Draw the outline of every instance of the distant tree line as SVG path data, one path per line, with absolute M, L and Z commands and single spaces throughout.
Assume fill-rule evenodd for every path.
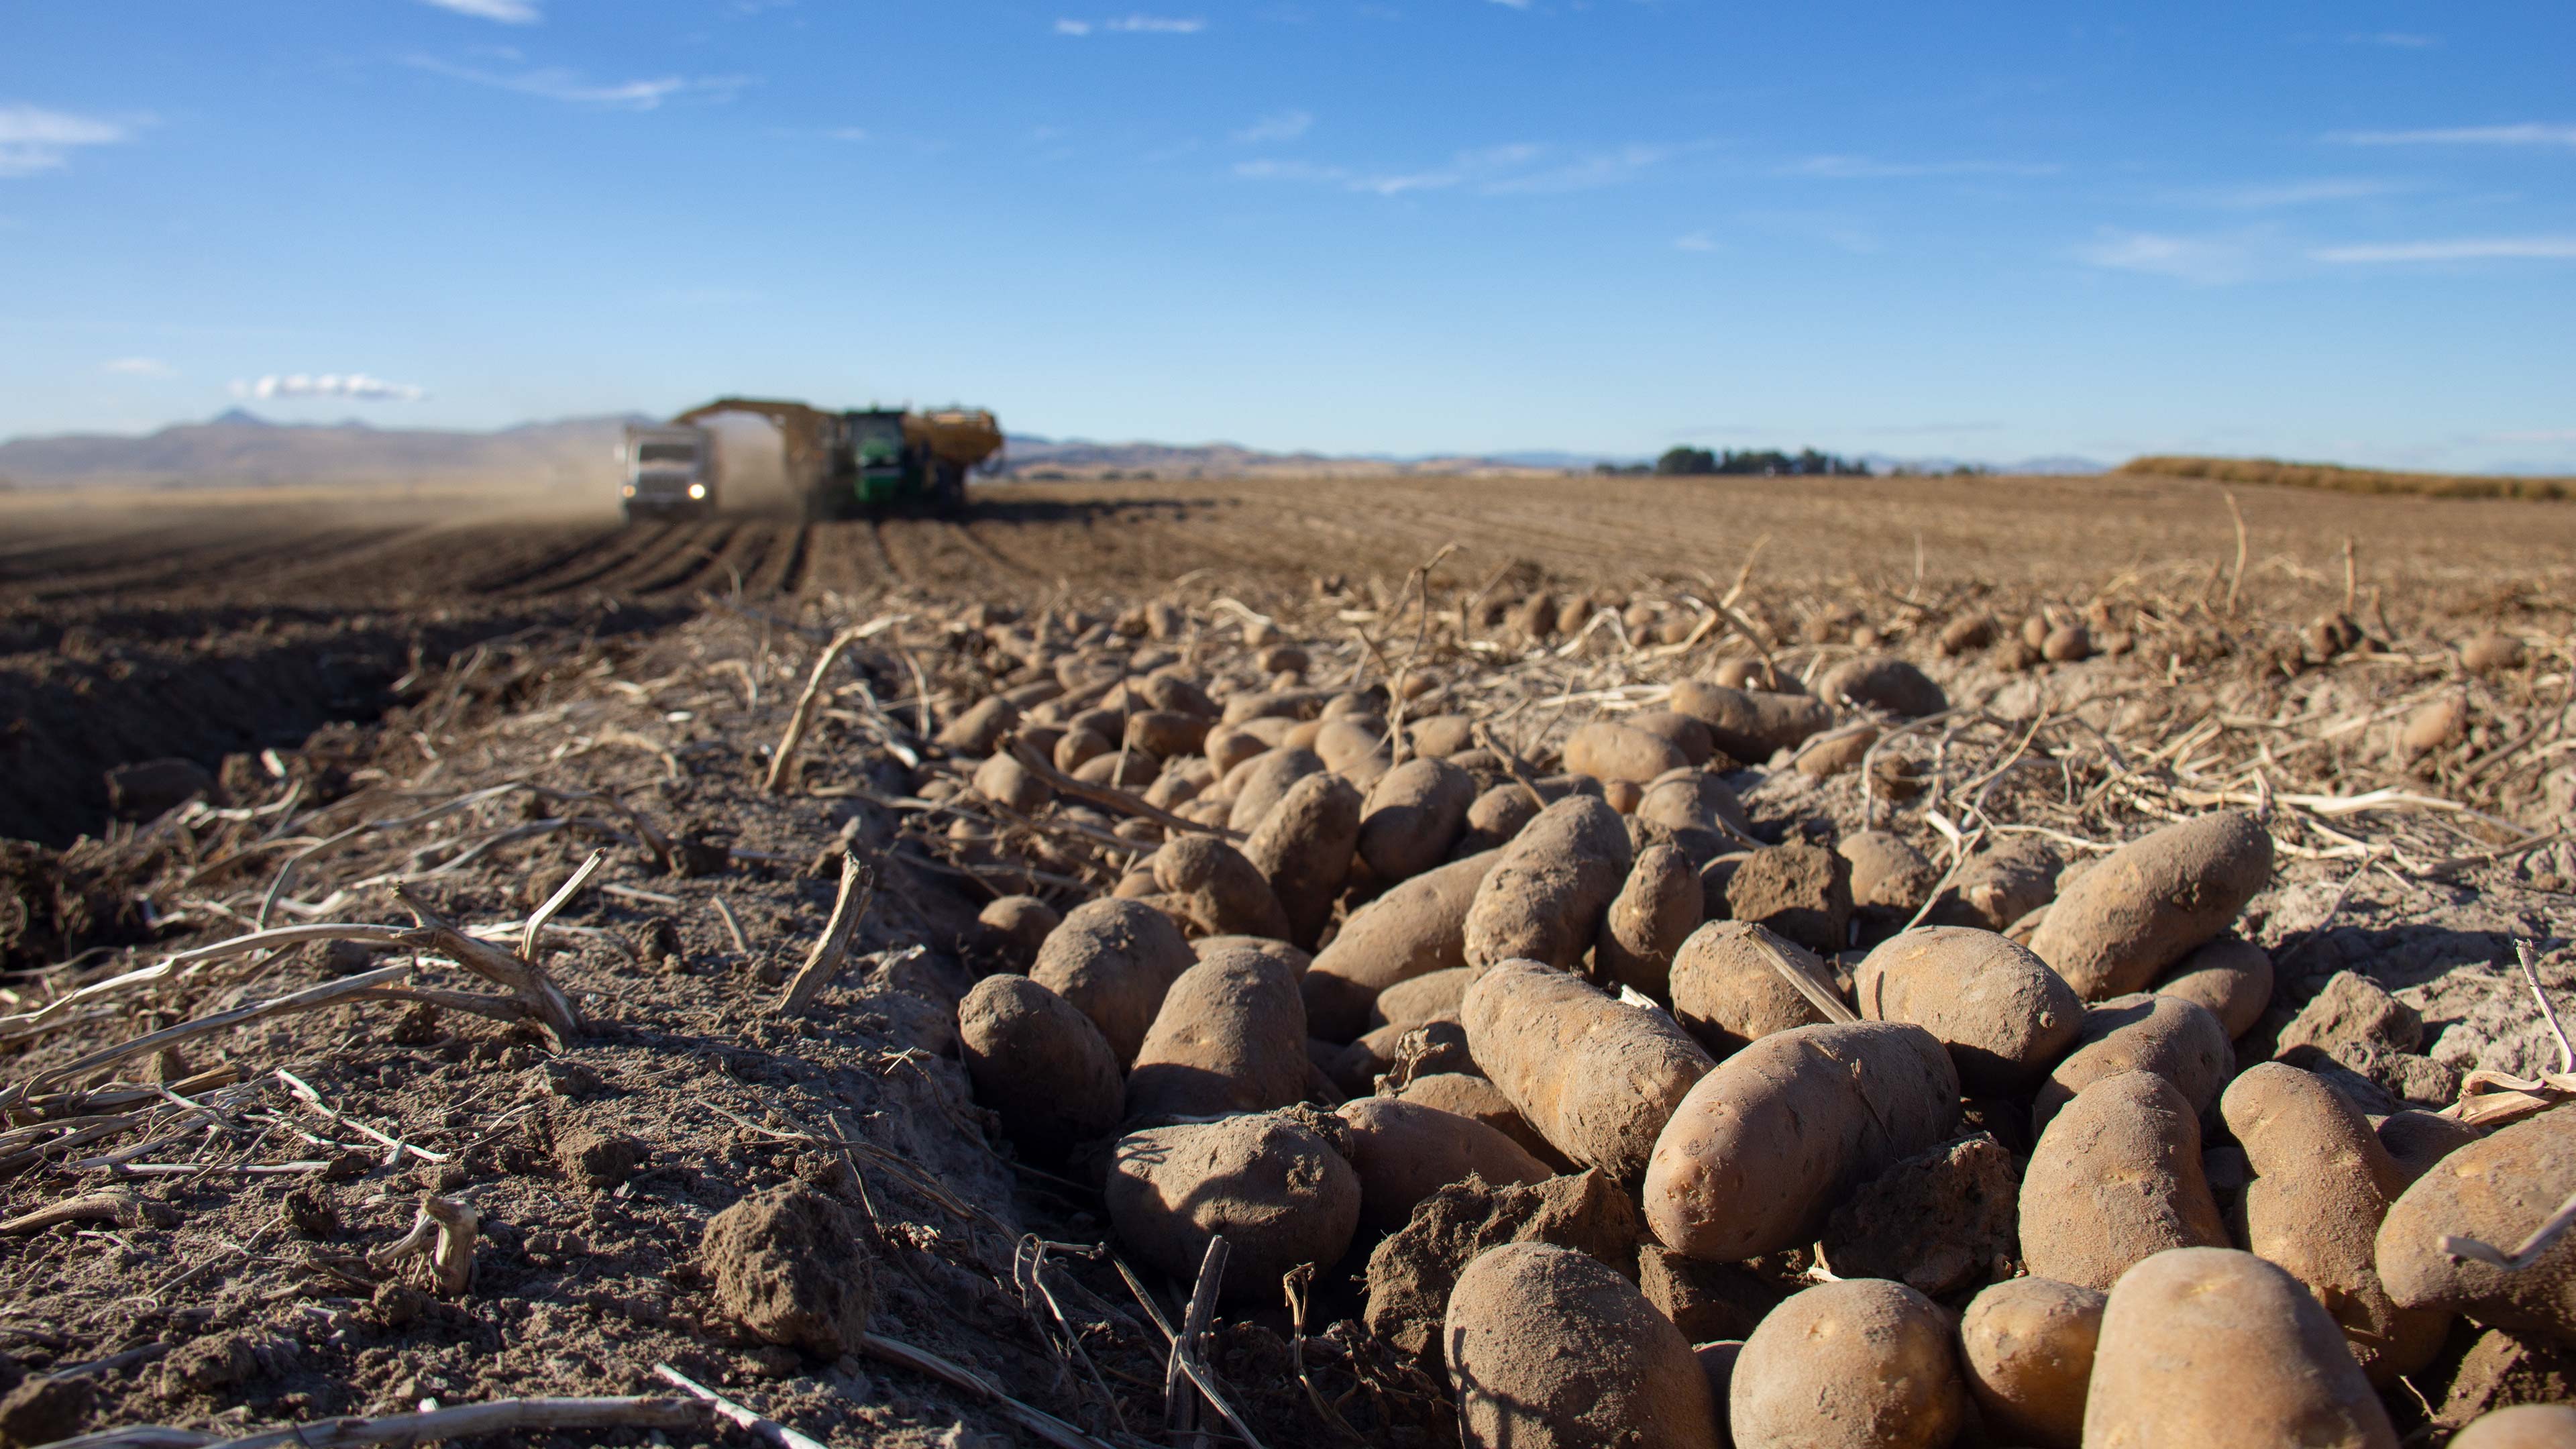
M 1867 463 L 1807 448 L 1793 455 L 1775 449 L 1715 451 L 1679 445 L 1668 450 L 1652 465 L 1597 464 L 1596 472 L 1607 474 L 1678 476 L 1749 475 L 1756 476 L 1871 476 Z

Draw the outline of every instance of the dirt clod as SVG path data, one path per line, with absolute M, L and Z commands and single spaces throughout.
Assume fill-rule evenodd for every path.
M 1376 1247 L 1368 1262 L 1366 1323 L 1370 1330 L 1404 1352 L 1436 1364 L 1447 1301 L 1458 1275 L 1479 1252 L 1509 1242 L 1544 1242 L 1585 1252 L 1633 1278 L 1644 1229 L 1633 1202 L 1602 1172 L 1588 1171 L 1535 1184 L 1492 1187 L 1478 1178 L 1444 1188 L 1418 1206 L 1406 1226 Z
M 770 1344 L 799 1348 L 827 1361 L 856 1351 L 877 1300 L 877 1273 L 864 1224 L 834 1200 L 799 1182 L 753 1194 L 716 1215 L 707 1225 L 700 1258 L 713 1280 L 724 1312 Z

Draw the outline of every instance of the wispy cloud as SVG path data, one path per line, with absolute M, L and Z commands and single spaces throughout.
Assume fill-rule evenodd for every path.
M 1895 162 L 1854 155 L 1820 155 L 1801 159 L 1778 168 L 1778 174 L 1837 179 L 1880 179 L 1958 176 L 1992 176 L 2037 177 L 2059 174 L 2063 168 L 2057 164 L 1986 160 L 1966 160 L 1935 162 Z
M 678 96 L 699 95 L 718 100 L 728 99 L 750 83 L 746 76 L 689 77 L 668 76 L 609 83 L 590 82 L 574 71 L 559 67 L 535 67 L 506 73 L 456 65 L 427 57 L 413 57 L 407 62 L 416 68 L 451 79 L 561 103 L 604 109 L 649 111 Z
M 2242 236 L 2212 237 L 2106 230 L 2097 241 L 2078 250 L 2079 258 L 2098 268 L 2166 276 L 2197 284 L 2213 285 L 2242 280 L 2253 270 L 2254 247 Z
M 0 106 L 0 177 L 19 177 L 65 168 L 73 151 L 82 147 L 116 144 L 129 140 L 141 122 L 78 115 L 25 105 Z
M 1311 113 L 1301 110 L 1290 110 L 1263 117 L 1249 127 L 1233 133 L 1233 140 L 1248 144 L 1273 143 L 1290 141 L 1300 138 L 1310 130 L 1315 119 Z
M 2371 146 L 2445 145 L 2531 146 L 2576 148 L 2576 124 L 2533 123 L 2407 130 L 2358 131 L 2330 133 L 2326 139 L 2335 143 Z
M 1486 195 L 1543 195 L 1590 190 L 1626 183 L 1679 153 L 1699 147 L 1639 144 L 1584 153 L 1566 147 L 1520 142 L 1457 152 L 1444 164 L 1409 170 L 1368 170 L 1300 162 L 1264 160 L 1240 162 L 1232 169 L 1239 178 L 1329 184 L 1352 191 L 1391 197 L 1420 192 L 1464 190 Z
M 2432 263 L 2493 260 L 2576 260 L 2576 235 L 2452 239 L 2431 241 L 2342 245 L 2312 250 L 2309 257 L 2320 262 L 2350 265 Z
M 1063 17 L 1055 21 L 1053 28 L 1056 34 L 1080 37 L 1096 33 L 1165 34 L 1179 35 L 1198 34 L 1208 27 L 1203 18 L 1160 16 L 1135 13 L 1096 21 Z
M 2257 183 L 2174 192 L 2167 199 L 2178 204 L 2233 210 L 2266 210 L 2374 198 L 2416 189 L 2413 183 L 2373 178 L 2319 178 L 2275 183 Z
M 1696 231 L 1676 238 L 1672 244 L 1677 250 L 1694 253 L 1710 253 L 1718 250 L 1718 244 L 1707 231 Z
M 459 14 L 502 23 L 523 25 L 537 23 L 542 17 L 538 6 L 531 0 L 421 0 L 422 3 Z
M 415 385 L 391 383 L 362 373 L 320 374 L 265 375 L 253 381 L 235 381 L 230 388 L 235 396 L 248 399 L 306 398 L 336 398 L 359 401 L 418 401 L 428 396 L 424 389 Z
M 2440 45 L 2439 37 L 2418 33 L 2396 32 L 2350 33 L 2343 38 L 2346 44 L 2408 49 L 2424 49 Z
M 101 370 L 110 374 L 146 378 L 167 378 L 176 376 L 176 370 L 162 360 L 146 357 L 129 357 L 110 360 L 103 364 Z

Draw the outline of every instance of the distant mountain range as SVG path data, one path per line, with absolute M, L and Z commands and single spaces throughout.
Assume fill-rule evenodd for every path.
M 625 423 L 651 420 L 639 415 L 602 415 L 524 424 L 489 432 L 380 428 L 355 420 L 334 424 L 280 424 L 236 408 L 201 423 L 181 423 L 144 435 L 74 434 L 24 437 L 0 443 L 0 487 L 235 487 L 306 483 L 389 484 L 505 483 L 547 492 L 607 488 L 616 478 L 615 446 Z M 1229 444 L 1103 443 L 1010 436 L 1001 475 L 1021 479 L 1155 476 L 1178 478 L 1274 474 L 1475 473 L 1587 471 L 1599 463 L 1643 461 L 1606 455 L 1551 451 L 1403 457 L 1270 452 Z M 1994 472 L 2078 474 L 2104 470 L 2092 460 L 2058 457 L 1986 466 Z M 1925 471 L 1947 471 L 1961 460 L 1869 456 L 1873 468 L 1884 473 L 1901 463 Z

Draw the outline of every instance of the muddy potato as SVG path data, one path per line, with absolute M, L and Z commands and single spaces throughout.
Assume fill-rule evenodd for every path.
M 1961 1119 L 1959 1083 L 1949 1056 L 1929 1033 L 1908 1024 L 1864 1022 L 1796 1028 L 1757 1040 L 1704 1075 L 1672 1113 L 1652 1151 L 1643 1187 L 1647 1224 L 1666 1248 L 1703 1261 L 1739 1261 L 1815 1241 L 1837 1201 L 1890 1164 L 1946 1140 Z
M 2231 935 L 2219 937 L 2192 950 L 2152 987 L 2153 994 L 2179 997 L 2202 1005 L 2217 1016 L 2230 1040 L 2241 1037 L 2256 1024 L 2271 1002 L 2275 975 L 2270 957 L 2260 946 Z
M 1671 844 L 1656 844 L 1640 852 L 1622 888 L 1602 920 L 1593 949 L 1594 976 L 1611 987 L 1627 986 L 1659 1002 L 1669 1001 L 1671 967 L 1676 952 L 1700 926 L 1704 900 L 1698 875 L 1684 851 Z
M 1192 715 L 1211 722 L 1220 716 L 1221 710 L 1199 683 L 1174 666 L 1154 669 L 1136 687 L 1136 691 L 1146 707 L 1152 710 Z
M 2052 900 L 2064 864 L 2051 846 L 2036 837 L 2010 837 L 1993 847 L 1970 856 L 1951 886 L 1943 891 L 1925 920 L 1928 924 L 1969 926 L 2002 932 Z
M 1302 1263 L 1330 1266 L 1348 1249 L 1357 1228 L 1362 1193 L 1357 1173 L 1326 1139 L 1288 1115 L 1266 1113 L 1237 1116 L 1206 1124 L 1179 1124 L 1132 1133 L 1119 1140 L 1104 1198 L 1111 1225 L 1139 1259 L 1177 1281 L 1194 1282 L 1211 1236 L 1227 1237 L 1231 1253 L 1222 1296 L 1228 1302 L 1275 1302 L 1283 1274 Z
M 1378 993 L 1372 1011 L 1372 1024 L 1407 1027 L 1435 1020 L 1457 1020 L 1464 993 L 1485 968 L 1455 967 L 1408 979 Z
M 1813 779 L 1827 779 L 1862 766 L 1882 732 L 1875 723 L 1863 721 L 1814 736 L 1800 745 L 1791 762 L 1797 770 Z
M 1801 840 L 1792 840 L 1777 846 L 1751 851 L 1726 880 L 1724 891 L 1728 918 L 1759 924 L 1779 935 L 1819 952 L 1839 952 L 1849 944 L 1849 926 L 1853 908 L 1849 863 L 1829 849 Z
M 1534 781 L 1527 785 L 1509 780 L 1486 789 L 1471 803 L 1466 818 L 1466 826 L 1452 852 L 1477 853 L 1511 843 L 1547 805 L 1577 794 L 1598 793 L 1599 785 L 1585 777 L 1570 777 L 1570 781 L 1580 781 L 1582 789 L 1569 782 L 1555 786 L 1546 781 Z
M 1180 897 L 1187 916 L 1205 933 L 1215 935 L 1236 934 L 1287 940 L 1290 924 L 1266 877 L 1237 849 L 1212 835 L 1182 835 L 1165 842 L 1153 855 L 1152 870 L 1158 893 Z
M 1670 707 L 1704 722 L 1709 728 L 1714 748 L 1737 760 L 1757 763 L 1769 759 L 1776 751 L 1796 745 L 1833 724 L 1832 708 L 1821 700 L 1806 695 L 1731 688 L 1688 680 L 1675 684 Z
M 1411 978 L 1466 965 L 1463 940 L 1464 923 L 1481 882 L 1502 857 L 1496 849 L 1444 865 L 1402 883 L 1351 915 L 1330 943 L 1317 953 L 1303 984 L 1311 1031 L 1331 1041 L 1349 1040 L 1367 1028 L 1369 1010 L 1379 992 Z
M 1900 933 L 1871 951 L 1855 973 L 1855 993 L 1862 1016 L 1872 1020 L 1909 1022 L 1924 1027 L 1946 1046 L 1970 1095 L 2014 1096 L 2035 1084 L 2076 1039 L 2086 1013 L 2072 989 L 2030 951 L 1994 933 L 1955 927 L 1924 927 Z
M 2176 1086 L 2195 1114 L 2207 1111 L 2233 1072 L 2234 1052 L 2217 1017 L 2199 1004 L 2182 998 L 2140 994 L 2103 1002 L 2085 1011 L 2072 1050 L 2055 1065 L 2033 1099 L 2032 1124 L 2033 1137 L 2044 1131 L 2051 1117 L 2089 1083 L 2123 1072 L 2141 1069 L 2161 1075 Z
M 2397 1166 L 2404 1184 L 2410 1185 L 2447 1155 L 2483 1138 L 2481 1129 L 2425 1110 L 2409 1109 L 2386 1116 L 2376 1124 L 2375 1134 Z
M 2405 1177 L 2362 1116 L 2315 1075 L 2279 1062 L 2251 1066 L 2228 1085 L 2220 1102 L 2222 1117 L 2244 1153 L 2254 1177 L 2244 1188 L 2240 1208 L 2245 1247 L 2302 1280 L 2350 1337 L 2353 1354 L 2376 1384 L 2386 1385 L 2432 1361 L 2452 1318 L 2440 1309 L 2402 1309 L 2391 1299 L 2377 1273 L 2374 1242 L 2389 1204 L 2404 1189 Z
M 1737 1449 L 1946 1449 L 1966 1422 L 1968 1402 L 1946 1312 L 1912 1287 L 1882 1279 L 1852 1279 L 1818 1285 L 1795 1294 L 1763 1317 L 1738 1354 L 1730 1380 L 1728 1423 Z
M 1198 754 L 1210 730 L 1208 719 L 1201 715 L 1176 711 L 1149 710 L 1131 715 L 1126 720 L 1123 738 L 1128 747 L 1146 752 L 1160 759 Z
M 2225 1449 L 2266 1449 L 2290 1444 L 2325 1449 L 2396 1449 L 2399 1441 L 2387 1413 L 2348 1353 L 2335 1324 L 2293 1276 L 2254 1255 L 2217 1246 L 2163 1251 L 2131 1268 L 2110 1292 L 2104 1312 L 2084 1418 L 2084 1449 L 2158 1449 L 2186 1445 Z
M 2185 954 L 2223 931 L 2272 877 L 2272 838 L 2249 810 L 2216 813 L 2160 829 L 2111 853 L 2067 888 L 2052 905 L 2031 940 L 2032 949 L 2088 1000 L 2100 1000 L 2144 989 Z
M 1914 665 L 1889 655 L 1865 655 L 1848 660 L 1830 671 L 1818 682 L 1818 694 L 1825 700 L 1847 699 L 1855 704 L 1882 709 L 1901 717 L 1916 717 L 1939 713 L 1949 707 L 1945 692 Z
M 1512 960 L 1495 964 L 1470 986 L 1462 999 L 1460 1016 L 1475 1063 L 1541 1136 L 1572 1162 L 1600 1169 L 1625 1185 L 1639 1182 L 1667 1117 L 1712 1064 L 1708 1055 L 1662 1012 L 1623 1004 L 1572 975 L 1534 961 Z
M 1202 751 L 1213 767 L 1220 779 L 1236 768 L 1270 749 L 1273 742 L 1266 741 L 1241 725 L 1220 725 L 1210 729 L 1202 741 Z
M 1227 724 L 1241 724 L 1255 719 L 1278 718 L 1296 721 L 1315 719 L 1331 695 L 1330 691 L 1291 687 L 1238 693 L 1225 700 L 1221 721 Z
M 1247 834 L 1256 829 L 1300 780 L 1326 771 L 1323 761 L 1310 750 L 1284 746 L 1271 750 L 1238 768 L 1241 773 L 1233 792 L 1233 801 L 1227 823 L 1230 829 Z
M 979 911 L 975 939 L 982 957 L 997 968 L 1024 974 L 1030 968 L 1047 936 L 1061 923 L 1061 916 L 1050 906 L 1033 896 L 1011 895 L 989 902 Z
M 1174 982 L 1129 1071 L 1126 1082 L 1125 1111 L 1128 1118 L 1219 1115 L 1283 1107 L 1303 1099 L 1307 1080 L 1306 1029 L 1296 976 L 1285 965 L 1256 950 L 1218 952 L 1188 969 Z
M 1168 810 L 1194 800 L 1214 782 L 1211 764 L 1202 756 L 1184 756 L 1164 762 L 1166 766 L 1142 795 L 1147 803 Z
M 1626 828 L 1620 816 L 1601 800 L 1578 794 L 1547 807 L 1502 850 L 1502 858 L 1479 887 L 1463 928 L 1467 964 L 1488 965 L 1508 959 L 1530 960 L 1561 968 L 1572 966 L 1592 946 L 1600 921 L 1626 880 L 1632 862 Z
M 966 758 L 990 755 L 1019 720 L 1019 709 L 1009 700 L 1000 696 L 990 696 L 980 701 L 952 719 L 938 732 L 934 742 L 955 757 Z
M 1562 751 L 1565 770 L 1605 782 L 1624 781 L 1641 785 L 1675 769 L 1687 768 L 1690 762 L 1681 748 L 1663 737 L 1610 720 L 1596 720 L 1579 727 L 1566 741 Z
M 1587 1253 L 1543 1243 L 1513 1243 L 1487 1250 L 1467 1265 L 1451 1291 L 1444 1328 L 1445 1359 L 1456 1387 L 1461 1442 L 1468 1449 L 1594 1449 L 1600 1445 L 1643 1449 L 1712 1449 L 1720 1440 L 1720 1416 L 1690 1344 L 1629 1280 Z
M 1669 978 L 1673 1013 L 1681 1025 L 1721 1060 L 1761 1037 L 1799 1027 L 1821 1024 L 1827 1019 L 1775 966 L 1771 951 L 1781 952 L 1818 982 L 1831 982 L 1831 974 L 1814 954 L 1753 924 L 1714 920 L 1695 931 L 1676 954 Z
M 1633 813 L 1636 819 L 1677 831 L 1702 831 L 1726 840 L 1749 838 L 1750 822 L 1735 791 L 1716 775 L 1692 770 L 1677 772 L 1648 783 Z
M 1377 1231 L 1401 1229 L 1418 1203 L 1443 1187 L 1475 1175 L 1494 1185 L 1542 1181 L 1553 1175 L 1552 1170 L 1502 1132 L 1478 1120 L 1420 1103 L 1385 1097 L 1363 1097 L 1344 1103 L 1335 1113 L 1349 1126 L 1349 1158 L 1362 1184 L 1361 1224 Z
M 1502 1133 L 1553 1171 L 1572 1171 L 1572 1165 L 1522 1118 L 1499 1089 L 1486 1077 L 1466 1072 L 1434 1072 L 1415 1077 L 1394 1093 L 1395 1100 L 1422 1105 L 1475 1120 Z
M 963 1056 L 978 1102 L 996 1112 L 1013 1140 L 1034 1159 L 1060 1162 L 1075 1143 L 1104 1135 L 1119 1122 L 1123 1099 L 1117 1061 L 1099 1029 L 1068 1001 L 1024 976 L 998 974 L 984 978 L 960 1001 L 958 1026 Z
M 1091 729 L 1077 727 L 1068 729 L 1058 740 L 1053 749 L 1053 762 L 1057 770 L 1073 775 L 1093 760 L 1111 753 L 1117 747 L 1110 739 Z
M 1444 759 L 1473 747 L 1474 720 L 1464 715 L 1450 714 L 1429 717 L 1410 724 L 1408 730 L 1413 750 L 1419 756 Z
M 1693 770 L 1709 766 L 1717 753 L 1708 726 L 1703 721 L 1677 710 L 1667 709 L 1641 712 L 1621 717 L 1620 722 L 1629 728 L 1659 737 L 1681 751 L 1685 765 Z
M 2509 1253 L 2576 1192 L 2576 1110 L 2561 1106 L 2507 1125 L 2441 1158 L 2394 1201 L 2380 1227 L 2374 1255 L 2379 1273 L 2392 1298 L 2403 1306 L 2460 1311 L 2491 1327 L 2543 1334 L 2576 1344 L 2576 1233 L 2563 1233 L 2530 1265 L 2515 1272 L 2443 1251 L 2442 1237 L 2457 1234 Z
M 1017 759 L 1007 754 L 996 754 L 984 760 L 977 768 L 973 778 L 974 790 L 984 798 L 1024 814 L 1033 813 L 1044 807 L 1053 797 L 1052 788 L 1030 771 Z
M 1393 882 L 1410 879 L 1445 862 L 1465 827 L 1467 812 L 1477 793 L 1473 776 L 1441 759 L 1420 756 L 1388 770 L 1368 790 L 1357 842 L 1358 855 L 1382 881 Z
M 1072 772 L 1074 778 L 1086 784 L 1105 785 L 1135 793 L 1148 789 L 1159 775 L 1159 766 L 1152 755 L 1136 750 L 1120 749 L 1093 757 Z
M 2449 1441 L 2449 1449 L 2569 1449 L 2576 1444 L 2576 1405 L 2529 1403 L 2499 1409 L 2480 1416 Z
M 1911 918 L 1940 879 L 1941 871 L 1903 838 L 1889 831 L 1872 830 L 1849 833 L 1836 842 L 1834 850 L 1850 864 L 1850 886 L 1855 908 L 1868 917 L 1900 923 Z
M 1121 1066 L 1133 1060 L 1172 982 L 1197 961 L 1180 929 L 1163 913 L 1134 900 L 1113 898 L 1090 901 L 1073 909 L 1041 944 L 1029 977 L 1067 1000 L 1098 1026 Z
M 1362 797 L 1348 781 L 1317 773 L 1299 778 L 1253 832 L 1241 853 L 1268 881 L 1286 918 L 1289 941 L 1308 950 L 1314 949 L 1351 868 L 1360 827 Z
M 2132 1070 L 2092 1082 L 2052 1120 L 2034 1147 L 2019 1193 L 2019 1238 L 2031 1274 L 2106 1292 L 2130 1266 L 2171 1248 L 2226 1246 L 2229 1238 L 2204 1174 L 2197 1114 L 2169 1081 L 2152 1073 Z
M 1233 950 L 1253 951 L 1277 962 L 1300 980 L 1311 967 L 1313 957 L 1283 940 L 1249 935 L 1214 935 L 1197 938 L 1190 943 L 1198 960 L 1202 962 L 1221 952 Z
M 1959 1328 L 1963 1377 L 1987 1427 L 2002 1441 L 2043 1449 L 2079 1449 L 2086 1400 L 2106 1298 L 2100 1291 L 2043 1278 L 2025 1277 L 1999 1282 L 1979 1292 L 1962 1313 Z

